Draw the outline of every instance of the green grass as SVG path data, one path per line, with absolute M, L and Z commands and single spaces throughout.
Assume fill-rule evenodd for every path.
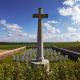
M 14 49 L 19 48 L 25 46 L 30 47 L 34 47 L 32 46 L 37 47 L 37 43 L 32 43 L 20 44 L 21 43 L 17 44 L 18 43 L 14 44 L 15 43 L 11 44 L 13 43 L 9 44 L 6 43 L 2 44 L 0 42 L 0 49 Z M 42 44 L 44 45 L 44 47 L 48 46 L 52 47 L 53 45 L 60 48 L 64 48 L 76 46 L 80 46 L 80 42 L 66 42 L 64 43 L 46 43 Z M 5 63 L 10 64 L 11 64 L 15 65 L 16 63 L 17 62 L 12 62 L 12 56 L 10 56 L 6 58 L 1 61 L 1 64 Z M 71 63 L 72 61 L 73 65 L 76 61 L 77 60 L 68 56 L 68 61 L 65 62 L 67 63 Z M 61 64 L 58 62 L 52 62 L 54 63 L 50 63 L 50 67 L 56 64 L 57 65 Z M 14 54 L 16 58 L 16 55 L 20 56 L 20 52 L 19 52 L 15 54 Z M 20 62 L 21 65 L 23 65 L 25 64 Z M 29 66 L 31 66 L 31 63 L 29 63 Z M 61 55 L 64 55 L 62 52 Z M 21 51 L 21 52 L 25 52 L 23 51 L 25 50 Z M 27 50 L 29 49 L 24 49 Z M 50 56 L 49 59 L 50 61 Z M 64 58 L 64 57 L 63 56 L 63 58 Z
M 0 49 L 12 49 L 16 48 L 14 49 L 25 46 L 30 47 L 37 47 L 37 43 L 26 43 L 20 44 L 22 43 L 18 43 L 14 44 L 16 43 L 11 44 L 13 43 L 9 44 L 7 43 L 1 44 L 0 42 Z M 52 47 L 53 45 L 60 48 L 64 48 L 76 46 L 80 46 L 80 42 L 65 42 L 63 43 L 43 43 L 44 47 L 48 46 Z
M 15 65 L 16 63 L 17 62 L 12 62 L 12 56 L 10 56 L 6 58 L 0 61 L 2 62 L 0 64 L 7 63 L 7 64 L 11 64 Z M 68 56 L 68 61 L 65 62 L 67 63 L 71 63 L 72 61 L 73 65 L 76 61 L 77 60 L 73 58 Z M 54 63 L 50 63 L 50 67 L 54 66 L 55 64 L 59 66 L 61 64 L 58 62 L 52 62 Z M 19 56 L 19 60 L 21 60 L 20 53 L 20 52 L 19 51 L 18 53 L 14 54 L 16 59 L 17 54 Z M 65 58 L 64 55 L 65 56 L 62 52 L 61 55 L 63 55 L 63 59 Z M 20 63 L 21 66 L 25 64 L 21 62 Z M 31 66 L 31 63 L 29 63 L 29 66 Z M 49 59 L 48 60 L 50 61 L 50 57 L 48 57 Z M 25 50 L 21 51 L 21 52 L 25 52 L 23 51 Z M 24 49 L 27 50 L 29 49 Z M 25 57 L 24 56 L 24 58 L 25 58 Z M 59 58 L 60 58 L 60 57 L 59 56 Z M 54 57 L 54 59 L 55 59 L 55 58 Z

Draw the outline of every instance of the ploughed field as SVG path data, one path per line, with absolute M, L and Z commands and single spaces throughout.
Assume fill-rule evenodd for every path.
M 80 46 L 76 46 L 74 47 L 62 48 L 64 49 L 76 52 L 80 53 Z

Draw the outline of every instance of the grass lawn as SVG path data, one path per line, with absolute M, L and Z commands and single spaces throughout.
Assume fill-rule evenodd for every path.
M 0 64 L 6 63 L 9 64 L 15 65 L 16 63 L 17 62 L 12 62 L 12 56 L 10 56 L 6 58 L 0 61 L 2 62 Z M 73 58 L 68 56 L 68 61 L 65 62 L 70 64 L 72 61 L 73 65 L 76 61 L 77 60 Z M 54 66 L 55 64 L 59 66 L 60 64 L 60 62 L 52 62 L 54 63 L 50 63 L 50 67 Z M 20 52 L 19 51 L 18 53 L 14 54 L 16 59 L 17 54 L 19 56 L 19 60 L 21 60 L 20 53 Z M 65 59 L 64 55 L 65 56 L 62 52 L 61 55 L 63 55 L 63 59 Z M 21 62 L 20 63 L 21 66 L 25 64 Z M 48 57 L 49 62 L 51 58 L 52 57 Z M 29 63 L 29 66 L 31 66 L 31 63 Z M 29 49 L 24 49 L 27 51 Z M 24 50 L 20 51 L 23 52 L 24 52 Z M 25 60 L 25 57 L 24 58 Z M 55 60 L 55 57 L 54 58 Z M 60 57 L 59 58 L 60 60 Z

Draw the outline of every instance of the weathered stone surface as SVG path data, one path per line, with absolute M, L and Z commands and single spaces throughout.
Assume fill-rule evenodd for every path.
M 25 61 L 28 61 L 28 56 L 25 56 Z
M 61 55 L 60 58 L 61 61 L 63 61 L 63 55 Z
M 21 62 L 24 62 L 24 56 L 21 56 Z
M 56 60 L 54 61 L 58 62 L 59 60 L 59 56 L 56 56 Z
M 16 62 L 20 61 L 19 60 L 19 56 L 16 56 Z
M 65 61 L 69 60 L 68 59 L 68 55 L 65 55 Z
M 42 9 L 43 8 L 39 8 L 39 14 L 33 14 L 33 18 L 38 18 L 38 31 L 37 44 L 37 61 L 42 62 L 44 60 L 43 53 L 43 19 L 41 18 L 48 18 L 48 14 L 43 14 Z
M 33 14 L 33 18 L 38 18 L 38 31 L 37 44 L 37 58 L 33 60 L 32 60 L 31 64 L 31 68 L 33 68 L 33 65 L 37 65 L 35 66 L 40 65 L 42 64 L 43 66 L 47 65 L 47 69 L 49 72 L 49 60 L 44 59 L 43 54 L 43 19 L 41 18 L 48 18 L 48 14 L 43 14 L 43 11 L 42 10 L 44 9 L 40 8 L 39 9 L 39 13 L 37 14 Z
M 15 57 L 16 56 L 12 55 L 12 61 L 15 61 Z
M 59 50 L 58 54 L 60 57 L 61 52 Z
M 44 69 L 45 66 L 47 66 L 47 70 L 45 71 L 49 71 L 50 69 L 49 64 L 49 60 L 45 59 L 44 60 L 43 62 L 37 62 L 36 59 L 32 60 L 31 65 L 31 69 L 33 69 L 33 66 L 42 65 Z
M 54 56 L 51 56 L 51 62 L 55 61 L 54 60 Z

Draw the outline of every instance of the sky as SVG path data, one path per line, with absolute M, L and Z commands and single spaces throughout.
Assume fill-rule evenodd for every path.
M 33 18 L 33 14 L 38 14 L 39 12 L 39 8 L 43 8 L 43 14 L 48 14 L 48 18 L 43 18 L 43 42 L 76 42 L 77 40 L 80 41 L 80 0 L 0 0 L 0 42 L 37 42 L 38 25 L 38 18 Z

